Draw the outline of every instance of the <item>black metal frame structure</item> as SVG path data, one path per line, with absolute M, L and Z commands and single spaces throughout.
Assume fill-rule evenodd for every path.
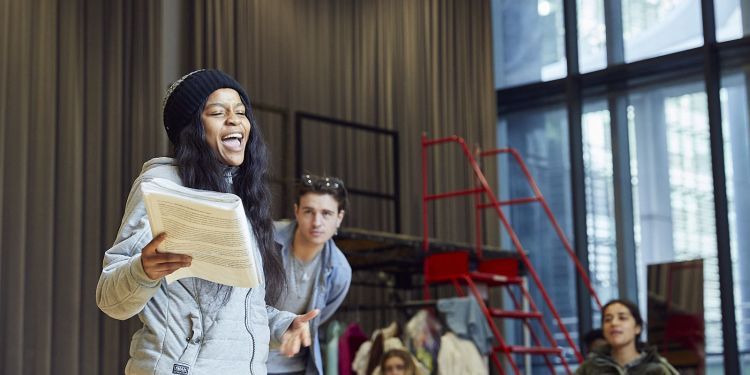
M 280 107 L 263 103 L 256 102 L 252 105 L 254 112 L 265 112 L 280 116 L 281 118 L 281 122 L 284 126 L 282 127 L 283 139 L 289 139 L 289 133 L 288 127 L 289 121 L 289 112 L 287 109 Z M 269 181 L 273 184 L 277 184 L 282 186 L 282 193 L 281 202 L 291 202 L 291 187 L 284 177 L 289 175 L 286 164 L 285 162 L 284 169 L 281 171 L 280 176 L 276 174 L 272 174 Z M 282 142 L 283 149 L 280 151 L 282 155 L 289 155 L 293 150 L 289 150 L 288 143 Z
M 303 121 L 308 120 L 314 121 L 331 126 L 347 128 L 379 135 L 391 137 L 392 142 L 393 178 L 393 193 L 391 194 L 363 189 L 359 189 L 351 186 L 346 187 L 349 193 L 368 197 L 389 200 L 393 202 L 394 208 L 394 213 L 395 233 L 401 233 L 401 211 L 399 149 L 399 143 L 398 132 L 394 130 L 385 129 L 374 126 L 319 115 L 306 112 L 299 111 L 294 114 L 295 121 L 294 125 L 295 155 L 295 176 L 301 175 L 304 169 L 303 162 L 303 152 L 302 131 Z
M 747 64 L 750 54 L 750 36 L 718 44 L 716 38 L 713 0 L 701 0 L 704 44 L 700 47 L 625 64 L 621 1 L 604 0 L 606 32 L 607 68 L 584 74 L 579 73 L 576 0 L 562 0 L 564 8 L 565 41 L 567 65 L 567 76 L 561 79 L 500 89 L 496 91 L 497 109 L 499 115 L 555 104 L 565 104 L 568 113 L 574 233 L 574 243 L 581 261 L 588 267 L 588 242 L 586 228 L 586 204 L 583 157 L 582 118 L 582 103 L 588 97 L 603 97 L 607 99 L 610 115 L 613 160 L 619 295 L 637 301 L 633 205 L 627 120 L 627 92 L 640 87 L 675 81 L 687 76 L 702 76 L 708 100 L 708 109 L 716 232 L 722 319 L 724 371 L 728 374 L 739 374 L 740 369 L 736 327 L 729 225 L 720 98 L 721 70 Z M 579 326 L 582 334 L 592 326 L 592 305 L 578 284 L 578 296 Z M 743 9 L 743 20 L 750 19 L 750 10 Z

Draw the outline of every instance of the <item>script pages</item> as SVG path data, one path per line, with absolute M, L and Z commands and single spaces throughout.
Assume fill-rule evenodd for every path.
M 190 267 L 182 268 L 165 277 L 168 283 L 187 277 L 196 277 L 231 286 L 250 288 L 255 287 L 259 281 L 254 255 L 258 244 L 246 218 L 241 199 L 233 194 L 191 189 L 162 178 L 151 178 L 141 183 L 141 189 L 150 223 L 152 234 L 166 233 L 166 237 L 157 251 L 190 255 L 193 259 Z

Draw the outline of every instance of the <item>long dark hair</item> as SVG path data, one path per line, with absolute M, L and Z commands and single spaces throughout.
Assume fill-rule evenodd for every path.
M 640 313 L 640 311 L 637 305 L 631 301 L 626 299 L 615 299 L 608 302 L 602 307 L 601 313 L 602 323 L 601 322 L 603 328 L 604 324 L 605 316 L 606 309 L 610 306 L 614 304 L 620 304 L 624 306 L 628 309 L 630 313 L 633 317 L 637 325 L 641 327 L 641 331 L 635 336 L 635 340 L 636 348 L 640 351 L 645 345 L 640 338 L 641 334 L 645 328 L 644 325 L 644 321 Z
M 266 286 L 266 303 L 273 306 L 277 304 L 286 285 L 282 261 L 273 238 L 273 224 L 271 214 L 271 194 L 268 184 L 268 151 L 260 129 L 252 113 L 251 105 L 243 100 L 251 126 L 248 143 L 245 149 L 244 161 L 237 169 L 224 165 L 206 141 L 201 115 L 205 104 L 205 99 L 193 117 L 193 123 L 181 131 L 178 143 L 175 147 L 175 157 L 178 167 L 179 174 L 186 187 L 223 192 L 231 192 L 241 197 L 246 215 L 250 221 L 262 255 Z M 231 292 L 231 287 L 218 286 L 217 295 L 226 300 Z M 231 173 L 232 183 L 228 180 L 227 173 Z

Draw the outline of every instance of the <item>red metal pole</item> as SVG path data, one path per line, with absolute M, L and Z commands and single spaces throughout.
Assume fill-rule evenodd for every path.
M 538 308 L 536 304 L 526 288 L 522 285 L 519 285 L 519 288 L 525 299 L 529 301 L 530 309 L 535 312 L 539 312 Z M 543 332 L 547 338 L 547 340 L 556 345 L 556 342 L 547 324 L 542 321 L 541 320 L 540 325 L 542 328 Z M 567 361 L 564 357 L 564 355 L 560 354 L 560 359 L 566 370 L 568 374 L 573 372 L 570 369 Z
M 537 335 L 533 329 L 531 324 L 528 319 L 523 319 L 523 323 L 526 328 L 529 332 L 533 342 L 538 348 L 543 346 Z M 506 289 L 514 305 L 516 311 L 524 311 L 522 305 L 518 301 L 512 291 L 511 286 L 507 286 Z M 544 357 L 545 362 L 550 370 L 550 374 L 555 374 L 554 366 L 550 361 L 548 355 L 545 354 Z M 550 341 L 550 345 L 557 346 L 557 344 L 554 340 Z M 539 324 L 544 328 L 545 324 L 542 320 Z M 560 357 L 563 362 L 564 360 L 561 352 L 561 354 L 557 356 Z
M 509 151 L 513 156 L 521 168 L 533 190 L 543 207 L 550 221 L 554 227 L 557 234 L 564 246 L 591 295 L 595 300 L 600 310 L 602 306 L 597 294 L 594 289 L 586 271 L 581 264 L 573 249 L 563 231 L 559 225 L 535 181 L 531 175 L 527 167 L 521 158 L 519 153 L 514 149 L 509 149 Z
M 427 162 L 426 147 L 443 143 L 454 142 L 458 143 L 469 162 L 479 183 L 491 202 L 485 205 L 494 207 L 514 246 L 527 270 L 537 286 L 550 311 L 557 322 L 568 343 L 574 351 L 579 362 L 584 361 L 582 356 L 569 334 L 532 264 L 518 238 L 501 208 L 502 204 L 498 200 L 488 183 L 475 159 L 470 152 L 463 138 L 454 136 L 430 140 L 426 140 L 426 134 L 422 134 L 423 217 L 424 236 L 423 245 L 425 253 L 428 248 L 427 202 L 432 199 L 437 199 L 461 195 L 471 194 L 471 191 L 466 191 L 440 194 L 433 196 L 427 196 Z M 558 235 L 562 241 L 592 295 L 600 306 L 601 305 L 588 277 L 582 268 L 554 217 L 530 174 L 515 150 L 509 149 L 487 151 L 480 154 L 483 156 L 506 152 L 512 153 L 521 167 L 536 195 L 542 203 L 544 208 Z M 568 364 L 563 359 L 566 369 Z
M 482 244 L 483 240 L 482 235 L 482 218 L 483 210 L 479 206 L 482 200 L 482 190 L 480 187 L 474 197 L 475 205 L 474 212 L 475 210 L 475 250 L 477 258 L 480 263 L 483 258 L 482 249 Z M 481 149 L 477 146 L 475 149 L 475 154 L 479 154 Z M 476 180 L 476 177 L 473 178 Z
M 520 373 L 518 368 L 513 359 L 508 346 L 499 331 L 482 297 L 470 277 L 466 275 L 461 277 L 468 287 L 486 318 L 490 326 L 490 328 L 493 333 L 502 347 L 508 361 L 516 374 Z
M 517 150 L 510 148 L 503 148 L 499 149 L 487 150 L 481 153 L 481 157 L 490 156 L 503 153 L 508 153 L 512 155 L 520 167 L 535 195 L 535 198 L 522 198 L 517 200 L 535 199 L 539 201 L 554 228 L 566 251 L 573 262 L 578 274 L 579 274 L 588 290 L 601 310 L 602 305 L 594 289 L 587 272 L 585 271 L 563 231 L 559 225 L 539 188 L 523 160 Z M 507 203 L 501 202 L 502 206 Z
M 430 146 L 438 144 L 453 142 L 458 142 L 463 143 L 464 141 L 462 138 L 454 135 L 449 137 L 439 138 L 428 140 L 426 138 L 426 133 L 423 133 L 423 140 L 424 138 L 423 144 L 427 146 Z
M 461 146 L 464 153 L 467 157 L 475 173 L 479 179 L 486 192 L 492 204 L 499 216 L 503 225 L 508 233 L 514 246 L 525 266 L 541 293 L 548 307 L 558 324 L 567 341 L 575 353 L 579 363 L 583 362 L 584 358 L 578 350 L 577 346 L 573 341 L 544 287 L 530 260 L 525 253 L 525 251 L 508 220 L 500 208 L 499 202 L 480 169 L 478 165 L 469 152 L 463 140 L 457 141 Z

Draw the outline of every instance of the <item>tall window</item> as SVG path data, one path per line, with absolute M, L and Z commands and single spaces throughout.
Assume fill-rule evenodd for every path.
M 511 146 L 519 152 L 566 235 L 571 238 L 570 167 L 567 155 L 569 154 L 567 124 L 567 115 L 564 108 L 547 108 L 539 111 L 510 113 L 500 118 L 497 131 L 499 147 Z M 576 299 L 575 272 L 571 261 L 541 205 L 537 203 L 510 206 L 504 209 L 516 233 L 569 332 L 577 338 L 578 322 Z M 512 163 L 501 160 L 499 164 L 504 165 L 499 174 L 500 194 L 503 200 L 528 197 L 532 195 L 530 186 L 520 169 Z M 560 328 L 543 305 L 539 289 L 532 285 L 530 289 L 532 296 L 545 315 L 545 321 L 559 345 L 567 346 Z M 539 362 L 539 371 L 547 371 L 544 362 Z M 567 353 L 573 352 L 567 347 Z
M 577 8 L 581 10 L 578 19 L 578 42 L 580 55 L 579 58 L 579 67 L 581 72 L 584 73 L 605 68 L 607 59 L 606 50 L 606 29 L 604 15 L 604 5 L 603 1 L 597 0 L 577 0 Z
M 565 59 L 563 16 L 562 0 L 519 1 L 515 0 L 492 0 L 495 79 L 495 87 L 499 88 L 556 79 L 564 77 L 567 67 Z
M 750 9 L 742 9 L 749 4 L 740 5 L 740 0 L 715 0 L 715 18 L 717 38 L 718 42 L 741 38 L 744 35 L 748 35 L 748 27 L 743 25 L 743 12 L 745 12 L 745 18 L 747 18 L 747 13 Z
M 585 180 L 586 204 L 586 219 L 588 242 L 588 259 L 592 283 L 600 299 L 606 301 L 617 297 L 618 293 L 616 236 L 614 203 L 613 168 L 609 112 L 606 101 L 596 101 L 585 104 L 582 121 L 583 141 L 583 158 L 586 175 Z M 598 322 L 600 318 L 599 312 L 595 308 L 594 313 L 594 321 Z
M 633 189 L 635 198 L 636 252 L 638 261 L 639 301 L 644 313 L 646 305 L 646 265 L 651 264 L 704 258 L 704 301 L 707 362 L 709 366 L 720 367 L 722 349 L 721 312 L 716 245 L 716 234 L 706 95 L 700 82 L 692 84 L 670 86 L 631 93 L 628 119 L 634 132 L 631 138 L 635 151 L 631 156 L 634 167 Z
M 713 0 L 713 19 L 703 12 L 704 0 L 492 0 L 498 116 L 498 146 L 518 148 L 529 161 L 546 197 L 554 199 L 554 211 L 572 241 L 585 250 L 590 278 L 602 302 L 629 292 L 646 314 L 646 265 L 657 263 L 704 258 L 704 296 L 707 369 L 709 374 L 733 370 L 736 362 L 725 363 L 725 348 L 739 348 L 741 369 L 731 372 L 750 373 L 750 258 L 750 145 L 750 113 L 748 92 L 750 79 L 750 4 L 744 0 Z M 589 320 L 588 309 L 576 311 L 587 302 L 575 294 L 575 274 L 562 259 L 548 258 L 542 261 L 538 254 L 554 242 L 542 233 L 537 212 L 508 209 L 533 249 L 529 252 L 565 314 L 577 313 Z M 717 206 L 713 199 L 725 192 L 715 192 L 714 170 L 721 167 L 725 175 L 732 269 L 721 260 L 728 259 L 718 233 L 724 233 L 723 206 Z M 730 304 L 722 305 L 721 293 L 733 293 L 738 343 L 729 342 L 721 327 Z M 520 186 L 507 164 L 499 163 L 500 184 L 507 199 L 521 193 Z M 711 130 L 722 126 L 725 165 L 712 165 Z M 599 312 L 593 307 L 589 322 L 567 315 L 574 333 L 578 327 L 599 326 Z M 709 114 L 709 103 L 714 103 L 721 102 L 722 124 L 715 124 Z M 715 27 L 717 47 L 707 34 L 711 48 L 704 48 L 704 27 Z M 565 25 L 576 27 L 577 39 L 566 41 Z M 568 77 L 567 61 L 576 61 L 580 72 Z M 733 285 L 727 290 L 725 277 L 733 270 Z M 720 93 L 715 92 L 717 73 L 722 73 Z M 565 43 L 577 43 L 575 51 L 565 51 Z M 581 113 L 580 118 L 568 118 L 568 113 Z M 580 134 L 581 139 L 568 139 L 568 134 Z M 715 57 L 722 68 L 712 67 Z
M 741 356 L 743 369 L 750 372 L 750 271 L 750 232 L 746 229 L 750 227 L 750 130 L 748 126 L 750 119 L 748 115 L 747 73 L 739 70 L 726 73 L 722 78 L 722 88 L 721 92 L 723 128 L 729 214 L 732 256 L 735 279 L 734 290 L 736 311 L 738 346 Z
M 623 35 L 625 47 L 625 58 L 628 62 L 635 61 L 701 46 L 703 42 L 700 6 L 700 0 L 622 0 L 623 30 Z

